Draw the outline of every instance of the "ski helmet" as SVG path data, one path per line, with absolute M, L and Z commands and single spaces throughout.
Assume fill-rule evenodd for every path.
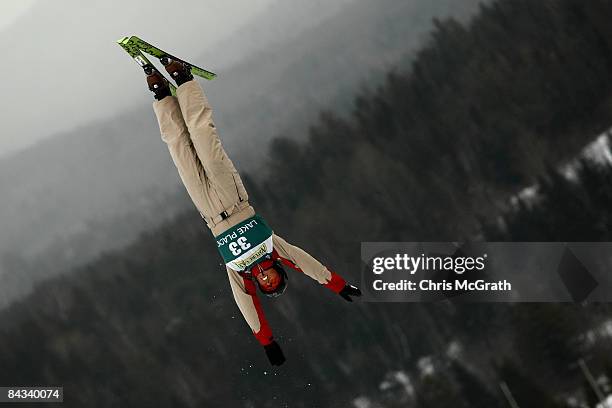
M 287 287 L 288 277 L 284 268 L 278 260 L 268 258 L 259 262 L 251 268 L 251 273 L 258 285 L 262 293 L 269 297 L 277 297 L 283 294 Z

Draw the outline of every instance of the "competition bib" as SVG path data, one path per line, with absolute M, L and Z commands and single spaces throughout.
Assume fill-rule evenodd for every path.
M 237 271 L 242 271 L 257 263 L 268 254 L 272 253 L 273 248 L 272 241 L 273 232 L 263 219 L 259 215 L 255 215 L 223 232 L 214 238 L 217 240 L 218 249 L 226 264 L 230 268 Z

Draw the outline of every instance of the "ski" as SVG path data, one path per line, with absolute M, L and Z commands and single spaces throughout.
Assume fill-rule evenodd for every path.
M 148 74 L 153 71 L 157 71 L 160 75 L 165 77 L 150 61 L 142 52 L 139 48 L 129 41 L 130 37 L 125 37 L 117 41 L 117 42 L 145 71 Z M 176 95 L 176 86 L 170 81 L 168 81 L 172 95 Z
M 143 52 L 159 59 L 163 57 L 167 57 L 179 61 L 188 65 L 192 74 L 208 80 L 214 79 L 217 75 L 214 73 L 194 65 L 152 45 L 136 36 L 130 36 L 120 39 L 118 42 L 127 52 L 135 58 L 132 54 L 138 51 L 142 54 Z

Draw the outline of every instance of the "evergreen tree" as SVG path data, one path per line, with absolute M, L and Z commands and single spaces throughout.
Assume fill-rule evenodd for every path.
M 453 384 L 443 373 L 438 373 L 425 377 L 421 382 L 420 386 L 417 391 L 417 406 L 421 408 L 437 408 L 442 407 L 469 408 L 470 406 Z
M 496 219 L 510 194 L 539 180 L 541 198 L 535 203 L 522 202 L 519 210 L 502 214 L 506 228 L 487 226 L 487 238 L 533 241 L 612 240 L 612 173 L 609 167 L 583 163 L 576 183 L 548 170 L 573 155 L 597 132 L 609 125 L 609 96 L 612 90 L 612 53 L 609 21 L 612 9 L 608 0 L 502 0 L 484 5 L 479 16 L 466 26 L 452 20 L 438 21 L 430 43 L 417 54 L 412 67 L 398 67 L 378 90 L 363 93 L 356 101 L 354 112 L 344 119 L 330 112 L 312 127 L 309 140 L 300 144 L 290 135 L 272 143 L 267 176 L 248 179 L 251 202 L 279 233 L 309 250 L 350 279 L 358 280 L 359 261 L 356 255 L 361 241 L 454 241 L 479 235 L 482 220 Z M 285 386 L 297 402 L 320 397 L 309 406 L 329 406 L 353 399 L 356 387 L 372 391 L 371 379 L 380 379 L 415 352 L 438 353 L 451 336 L 481 341 L 487 319 L 497 319 L 491 345 L 511 338 L 529 376 L 507 362 L 499 370 L 522 406 L 557 407 L 554 397 L 559 387 L 544 390 L 531 379 L 541 371 L 552 372 L 541 381 L 554 384 L 578 351 L 575 341 L 595 307 L 585 310 L 557 305 L 520 305 L 509 311 L 484 307 L 467 320 L 469 309 L 451 305 L 357 305 L 349 315 L 341 302 L 321 294 L 321 289 L 296 277 L 290 284 L 300 295 L 283 297 L 266 310 L 291 358 L 291 364 L 273 377 L 252 369 L 266 364 L 233 302 L 221 262 L 209 234 L 192 209 L 123 251 L 103 256 L 64 279 L 41 284 L 31 298 L 3 314 L 0 341 L 0 383 L 57 383 L 80 391 L 72 404 L 91 407 L 136 405 L 136 394 L 147 394 L 150 406 L 232 406 L 251 400 L 256 406 L 281 406 L 258 392 L 274 383 L 274 393 Z M 476 377 L 461 377 L 456 384 L 443 374 L 425 379 L 417 389 L 420 407 L 469 406 L 479 387 Z M 234 385 L 239 384 L 245 395 L 235 395 Z
M 543 389 L 517 367 L 514 363 L 509 360 L 505 360 L 498 368 L 498 374 L 500 379 L 506 383 L 519 406 L 524 407 L 553 408 L 563 408 L 563 404 L 556 402 L 552 395 Z
M 518 304 L 513 307 L 514 344 L 520 356 L 528 362 L 528 366 L 538 374 L 544 376 L 557 375 L 574 376 L 569 367 L 580 357 L 580 349 L 579 336 L 588 325 L 579 305 L 540 303 L 536 304 Z
M 486 408 L 505 407 L 501 395 L 495 396 L 491 392 L 487 387 L 474 373 L 467 369 L 457 361 L 453 361 L 451 364 L 451 369 L 454 375 L 455 380 L 459 384 L 462 396 L 471 408 Z
M 595 407 L 601 402 L 592 387 L 590 383 L 585 379 L 582 384 L 581 388 L 585 397 L 587 405 L 590 407 Z

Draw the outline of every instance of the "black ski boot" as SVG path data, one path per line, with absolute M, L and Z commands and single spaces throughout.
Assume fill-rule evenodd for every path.
M 171 96 L 171 93 L 168 81 L 155 69 L 152 66 L 148 65 L 144 67 L 144 70 L 147 75 L 147 82 L 149 90 L 153 92 L 156 100 L 161 100 L 167 96 Z
M 166 56 L 161 58 L 160 57 L 160 61 L 170 75 L 172 79 L 176 81 L 177 85 L 179 86 L 193 79 L 193 75 L 192 75 L 190 70 L 190 66 L 180 61 L 171 59 L 171 58 Z

